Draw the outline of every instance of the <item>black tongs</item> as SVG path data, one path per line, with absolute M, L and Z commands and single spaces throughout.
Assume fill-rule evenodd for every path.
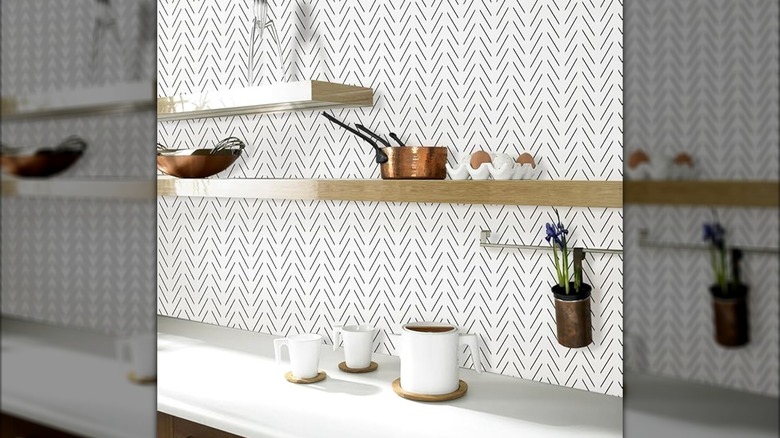
M 385 152 L 381 150 L 381 149 L 374 140 L 355 129 L 337 119 L 331 115 L 325 112 L 320 113 L 330 121 L 338 125 L 367 142 L 375 149 L 376 155 L 375 161 L 379 164 L 383 164 L 387 162 L 388 158 Z M 375 138 L 382 142 L 386 146 L 390 147 L 389 143 L 380 137 L 361 125 L 356 125 L 366 131 Z

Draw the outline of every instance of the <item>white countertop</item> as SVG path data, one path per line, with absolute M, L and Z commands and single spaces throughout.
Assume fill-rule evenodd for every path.
M 692 438 L 777 438 L 780 427 L 778 423 L 778 409 L 780 405 L 777 398 L 763 396 L 665 377 L 628 373 L 624 377 L 625 391 L 624 415 L 626 435 L 632 438 L 679 437 Z
M 343 350 L 333 351 L 323 343 L 320 368 L 328 374 L 326 381 L 300 386 L 288 382 L 283 378 L 288 366 L 276 366 L 273 355 L 272 336 L 158 316 L 158 410 L 182 418 L 246 437 L 418 437 L 580 437 L 622 437 L 622 398 L 486 373 L 479 375 L 470 370 L 461 369 L 461 379 L 469 384 L 468 393 L 461 399 L 439 403 L 423 403 L 402 399 L 392 391 L 391 382 L 399 376 L 399 358 L 375 353 L 373 360 L 379 364 L 379 371 L 363 374 L 350 374 L 339 371 L 337 366 L 343 359 Z
M 114 359 L 114 339 L 106 335 L 4 318 L 2 322 L 2 383 L 0 394 L 0 408 L 3 412 L 78 435 L 113 438 L 151 437 L 155 435 L 155 385 L 135 385 L 127 379 L 127 366 Z

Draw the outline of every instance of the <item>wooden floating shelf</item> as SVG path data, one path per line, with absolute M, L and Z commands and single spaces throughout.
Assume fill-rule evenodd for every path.
M 537 180 L 491 181 L 413 180 L 308 179 L 180 179 L 169 177 L 158 177 L 157 193 L 160 196 L 223 197 L 236 198 L 308 200 L 326 200 L 471 204 L 527 205 L 543 205 L 622 208 L 622 181 L 543 181 Z
M 69 116 L 100 115 L 153 109 L 155 104 L 154 100 L 155 86 L 154 81 L 136 81 L 104 85 L 97 87 L 80 88 L 53 92 L 42 93 L 25 97 L 2 97 L 2 120 L 22 120 Z
M 296 82 L 280 83 L 269 85 L 179 96 L 157 98 L 158 121 L 229 116 L 324 108 L 373 106 L 373 90 L 369 88 L 328 82 L 310 80 Z
M 155 181 L 148 179 L 119 180 L 115 179 L 78 180 L 70 179 L 19 179 L 3 178 L 0 191 L 3 197 L 36 197 L 59 198 L 106 199 L 155 200 Z
M 687 205 L 696 206 L 772 207 L 778 207 L 780 193 L 778 181 L 625 181 L 625 204 Z

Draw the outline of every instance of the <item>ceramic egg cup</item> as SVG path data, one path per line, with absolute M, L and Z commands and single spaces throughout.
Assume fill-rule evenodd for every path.
M 644 162 L 633 168 L 626 168 L 626 176 L 631 180 L 688 180 L 695 179 L 698 174 L 697 169 L 684 164 L 676 164 L 668 160 L 667 162 L 657 163 Z
M 483 163 L 477 169 L 473 169 L 468 163 L 462 163 L 453 167 L 447 164 L 447 175 L 453 180 L 486 180 L 490 179 L 499 180 L 513 180 L 531 179 L 536 173 L 536 169 L 529 164 L 523 164 L 515 163 L 514 166 L 504 166 L 497 168 L 490 163 Z
M 673 164 L 669 166 L 668 172 L 667 179 L 674 180 L 689 180 L 697 178 L 697 169 L 688 165 L 684 164 Z

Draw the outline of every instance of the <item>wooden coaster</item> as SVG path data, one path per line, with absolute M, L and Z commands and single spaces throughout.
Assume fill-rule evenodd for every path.
M 155 384 L 156 382 L 156 376 L 144 377 L 137 377 L 134 372 L 130 372 L 129 374 L 128 372 L 127 378 L 132 382 L 136 384 L 142 384 L 140 385 L 149 384 Z
M 338 366 L 341 371 L 349 373 L 365 373 L 374 371 L 378 369 L 378 364 L 372 361 L 368 367 L 356 369 L 357 368 L 351 368 L 347 367 L 346 362 L 341 362 Z
M 298 378 L 293 376 L 291 370 L 285 374 L 285 379 L 292 383 L 301 384 L 307 384 L 319 382 L 326 378 L 326 374 L 324 371 L 320 371 L 317 376 L 310 378 Z
M 454 391 L 448 394 L 432 395 L 420 394 L 408 392 L 402 389 L 400 383 L 400 378 L 396 378 L 392 383 L 392 388 L 396 394 L 403 398 L 416 401 L 429 402 L 436 402 L 454 400 L 459 398 L 466 394 L 468 387 L 467 383 L 462 380 L 459 380 L 459 387 Z

